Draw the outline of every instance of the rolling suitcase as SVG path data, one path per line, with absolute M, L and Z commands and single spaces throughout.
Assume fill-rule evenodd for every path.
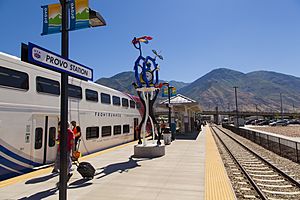
M 86 162 L 82 162 L 80 163 L 78 162 L 77 166 L 77 170 L 81 175 L 83 178 L 92 179 L 93 179 L 96 170 L 95 169 L 90 163 Z

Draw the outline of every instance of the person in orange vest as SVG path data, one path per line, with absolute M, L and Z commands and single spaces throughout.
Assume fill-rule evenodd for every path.
M 76 145 L 78 145 L 78 141 L 81 137 L 81 130 L 80 126 L 78 126 L 76 125 L 76 121 L 72 121 L 71 123 L 73 127 L 73 128 L 72 130 L 75 137 L 75 151 L 78 151 L 79 147 Z

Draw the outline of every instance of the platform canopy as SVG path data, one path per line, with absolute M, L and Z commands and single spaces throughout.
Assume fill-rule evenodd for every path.
M 170 104 L 172 112 L 172 121 L 176 119 L 177 120 L 179 121 L 181 132 L 188 132 L 193 131 L 194 127 L 193 127 L 195 119 L 195 114 L 201 112 L 201 108 L 198 102 L 192 99 L 181 94 L 177 94 L 177 95 L 170 98 Z M 168 114 L 168 99 L 161 101 L 155 109 L 155 114 L 159 116 Z
M 201 108 L 198 102 L 192 99 L 181 94 L 177 94 L 177 95 L 170 98 L 170 103 L 172 108 L 173 107 L 176 111 L 183 110 L 184 112 L 185 108 L 192 110 L 194 112 L 200 112 L 201 110 Z M 166 109 L 166 105 L 168 104 L 168 99 L 165 100 L 159 103 L 159 107 L 165 107 Z

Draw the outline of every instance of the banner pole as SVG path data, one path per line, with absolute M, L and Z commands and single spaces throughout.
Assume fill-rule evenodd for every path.
M 67 160 L 69 155 L 67 155 L 67 133 L 68 111 L 68 74 L 62 71 L 61 76 L 61 124 L 60 147 L 60 162 L 59 193 L 59 200 L 66 200 L 67 198 L 67 166 Z M 68 25 L 68 17 L 67 0 L 60 0 L 60 1 L 62 8 L 62 28 L 61 47 L 61 51 L 62 57 L 68 59 L 69 50 Z

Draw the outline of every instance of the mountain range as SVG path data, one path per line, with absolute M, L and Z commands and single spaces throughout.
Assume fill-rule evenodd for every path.
M 96 83 L 110 87 L 118 90 L 124 92 L 131 94 L 136 94 L 134 87 L 133 88 L 132 84 L 135 80 L 135 77 L 134 72 L 126 71 L 128 72 L 123 72 L 115 75 L 109 78 L 101 78 L 96 81 Z M 176 81 L 170 81 L 169 84 L 177 88 L 177 90 L 190 84 L 188 83 L 187 83 Z M 166 82 L 168 81 L 161 80 L 158 82 Z
M 170 85 L 177 87 L 177 92 L 198 101 L 203 110 L 214 110 L 217 106 L 219 110 L 235 110 L 235 96 L 234 87 L 237 87 L 237 91 L 238 109 L 241 111 L 280 111 L 282 99 L 282 107 L 284 112 L 288 112 L 299 111 L 300 103 L 300 78 L 294 76 L 268 71 L 257 71 L 246 73 L 224 68 L 219 68 L 208 73 L 191 83 L 187 83 L 176 81 L 170 81 Z M 132 94 L 136 94 L 131 82 L 135 80 L 133 72 L 123 72 L 109 78 L 100 78 L 95 82 L 103 85 L 114 88 L 118 90 Z M 164 80 L 160 80 L 160 82 L 165 82 Z

